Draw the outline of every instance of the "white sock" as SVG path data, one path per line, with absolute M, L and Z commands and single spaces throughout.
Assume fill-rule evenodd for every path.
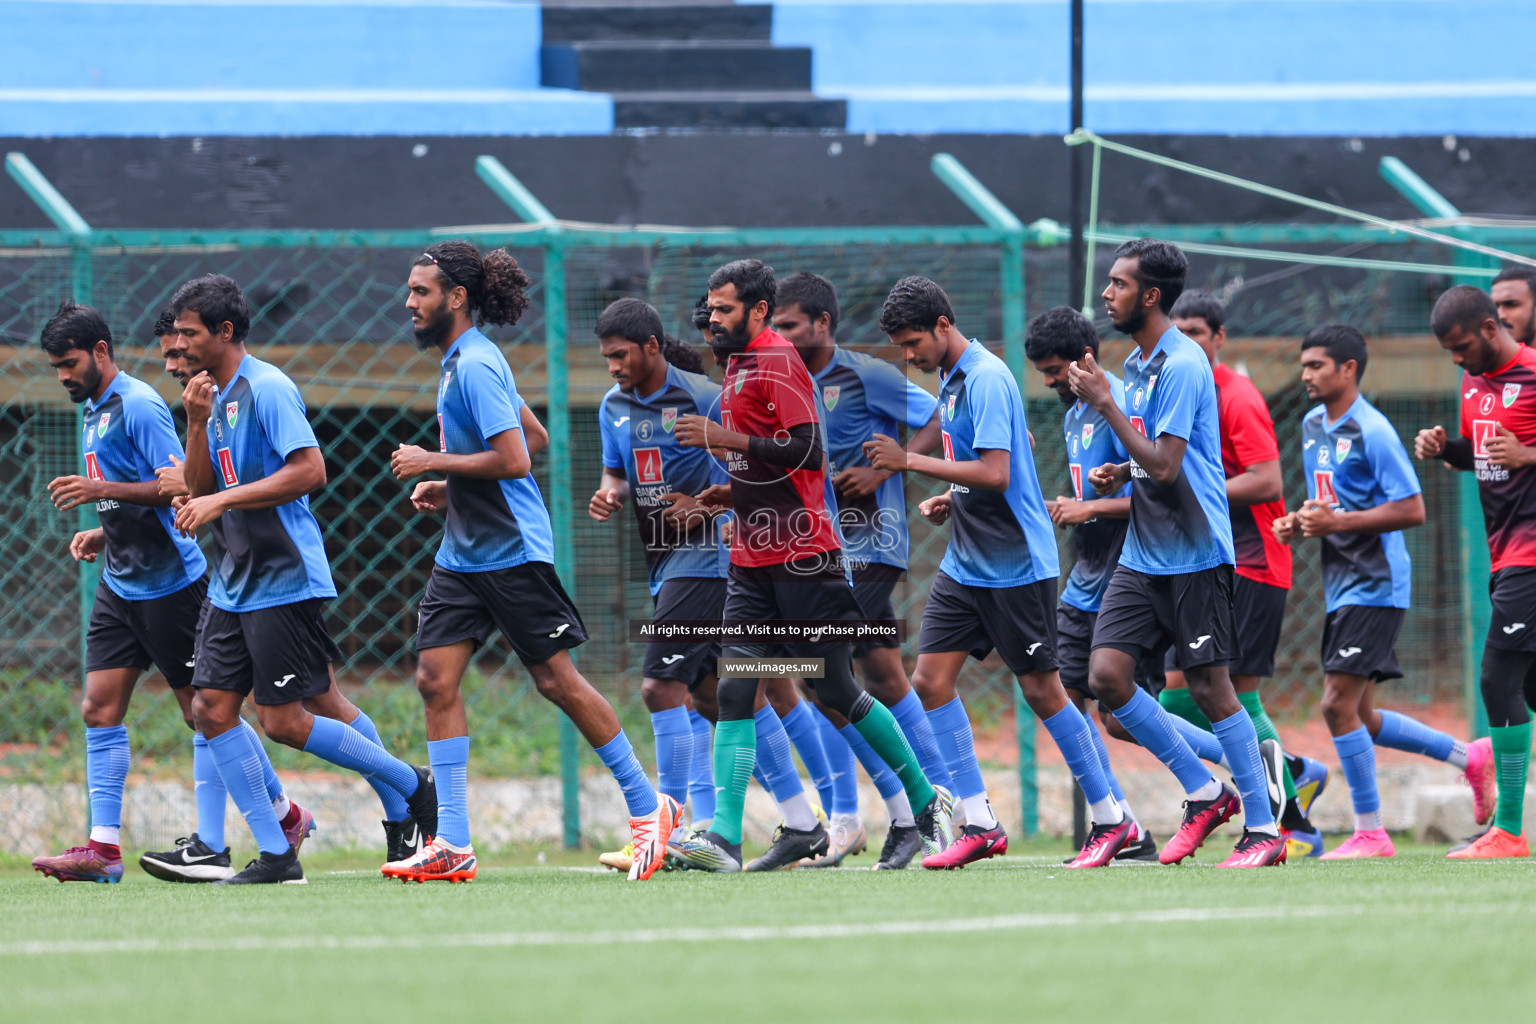
M 1213 777 L 1206 783 L 1195 790 L 1186 794 L 1190 801 L 1207 801 L 1215 799 L 1222 791 L 1221 784 Z
M 1096 825 L 1112 825 L 1120 823 L 1126 817 L 1119 804 L 1112 795 L 1108 795 L 1102 800 L 1091 804 L 1089 808 L 1092 822 Z
M 1122 798 L 1118 802 L 1122 814 L 1136 824 L 1138 839 L 1141 833 L 1141 826 L 1128 800 Z
M 1450 755 L 1447 759 L 1447 763 L 1459 769 L 1465 770 L 1467 762 L 1466 744 L 1461 740 L 1454 741 L 1452 750 Z
M 1379 810 L 1372 812 L 1363 813 L 1355 812 L 1355 830 L 1362 832 L 1366 831 L 1381 830 L 1383 826 L 1381 815 Z
M 985 793 L 960 798 L 959 803 L 963 806 L 967 825 L 986 830 L 994 829 L 998 824 Z
M 830 821 L 832 829 L 842 828 L 850 832 L 855 832 L 862 826 L 858 814 L 832 814 Z
M 1277 823 L 1273 822 L 1260 826 L 1249 826 L 1245 825 L 1245 830 L 1253 832 L 1273 836 L 1279 836 L 1279 827 Z
M 472 843 L 461 847 L 455 846 L 440 837 L 434 837 L 434 842 L 452 852 L 462 854 L 473 852 Z
M 280 822 L 287 816 L 291 808 L 290 802 L 285 792 L 272 802 L 273 809 Z
M 906 794 L 903 788 L 891 797 L 884 799 L 892 826 L 915 827 L 915 817 Z
M 813 831 L 818 825 L 818 821 L 805 793 L 801 791 L 792 797 L 780 802 L 779 807 L 786 826 L 794 831 Z
M 107 845 L 120 845 L 120 826 L 97 826 L 93 825 L 90 829 L 89 839 L 94 842 Z

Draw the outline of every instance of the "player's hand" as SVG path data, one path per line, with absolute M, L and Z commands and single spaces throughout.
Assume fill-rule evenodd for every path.
M 1294 514 L 1303 536 L 1309 538 L 1324 537 L 1339 531 L 1341 527 L 1341 522 L 1332 504 L 1321 499 L 1307 499 L 1300 510 Z
M 177 512 L 174 523 L 176 529 L 186 537 L 195 538 L 199 529 L 211 523 L 222 515 L 225 510 L 224 501 L 224 492 L 217 493 L 186 499 Z
M 617 488 L 599 488 L 593 495 L 589 502 L 589 517 L 596 521 L 603 522 L 608 521 L 612 514 L 622 507 L 622 496 Z
M 851 499 L 863 498 L 874 494 L 881 483 L 890 478 L 893 473 L 874 467 L 851 467 L 838 473 L 832 480 L 833 485 L 839 495 Z
M 77 532 L 72 539 L 69 550 L 71 555 L 76 561 L 95 562 L 98 556 L 105 548 L 105 538 L 104 531 L 100 527 L 89 530 Z
M 52 479 L 47 486 L 51 499 L 58 510 L 67 511 L 88 503 L 92 503 L 103 497 L 101 482 L 80 476 L 65 476 Z
M 1107 376 L 1095 359 L 1093 351 L 1085 351 L 1081 360 L 1070 363 L 1068 367 L 1068 380 L 1071 391 L 1092 408 L 1101 411 L 1114 402 L 1112 390 Z
M 391 469 L 397 479 L 404 480 L 432 471 L 431 462 L 431 453 L 417 445 L 401 445 L 391 454 Z
M 417 512 L 425 514 L 438 514 L 447 508 L 447 490 L 445 481 L 422 481 L 415 486 L 410 497 L 410 501 Z
M 190 423 L 204 424 L 211 416 L 214 396 L 217 389 L 216 383 L 207 371 L 201 371 L 190 379 L 185 386 L 182 396 L 183 407 Z
M 1448 442 L 1447 434 L 1443 426 L 1437 425 L 1435 427 L 1421 430 L 1416 435 L 1414 443 L 1414 451 L 1415 457 L 1421 460 L 1430 460 L 1442 456 L 1446 449 Z
M 1297 512 L 1292 512 L 1276 518 L 1272 523 L 1272 531 L 1275 538 L 1279 543 L 1289 545 L 1299 534 L 1300 530 Z
M 1060 527 L 1074 526 L 1087 522 L 1094 518 L 1094 513 L 1089 503 L 1065 496 L 1059 496 L 1054 502 L 1047 502 L 1047 510 L 1053 522 Z
M 713 422 L 708 417 L 696 414 L 685 414 L 678 417 L 674 427 L 674 436 L 680 445 L 688 447 L 705 448 L 720 447 L 720 435 L 725 431 L 721 425 Z
M 189 495 L 189 491 L 185 483 L 184 462 L 174 455 L 169 455 L 172 465 L 155 469 L 158 486 L 158 493 L 163 496 Z
M 935 525 L 941 525 L 949 520 L 952 508 L 952 497 L 951 492 L 946 492 L 926 499 L 919 504 L 919 512 L 926 520 Z
M 703 503 L 697 498 L 682 492 L 670 492 L 660 496 L 659 500 L 667 506 L 663 515 L 668 524 L 680 531 L 684 531 L 702 522 L 711 514 Z
M 187 503 L 190 499 L 190 495 L 180 495 L 172 498 L 171 509 L 175 512 L 179 512 Z
M 874 469 L 882 470 L 889 474 L 904 472 L 907 467 L 907 453 L 896 440 L 884 434 L 875 433 L 870 440 L 863 443 L 863 451 Z
M 1130 478 L 1129 464 L 1106 463 L 1088 471 L 1088 478 L 1096 493 L 1101 496 L 1108 496 L 1121 488 Z
M 1486 442 L 1486 448 L 1492 465 L 1508 469 L 1514 469 L 1536 464 L 1536 450 L 1523 444 L 1515 434 L 1507 429 L 1502 423 L 1496 423 L 1495 428 L 1495 435 Z
M 727 518 L 720 522 L 719 529 L 719 537 L 721 542 L 728 547 L 732 545 L 734 537 L 735 527 L 735 520 L 732 518 Z
M 700 505 L 710 508 L 733 508 L 733 499 L 731 485 L 727 484 L 714 484 L 699 493 L 696 498 Z

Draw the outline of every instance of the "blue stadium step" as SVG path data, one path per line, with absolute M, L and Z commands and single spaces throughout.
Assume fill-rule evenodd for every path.
M 808 91 L 811 87 L 811 49 L 807 47 L 775 47 L 766 41 L 644 40 L 604 40 L 547 45 L 543 46 L 541 83 L 548 87 L 614 92 L 663 90 Z
M 605 135 L 613 130 L 613 103 L 608 95 L 557 90 L 341 90 L 290 90 L 0 89 L 0 136 L 392 135 Z
M 613 5 L 545 6 L 543 10 L 543 39 L 546 44 L 559 43 L 622 40 L 755 40 L 766 42 L 771 38 L 773 8 L 768 5 L 720 4 L 712 0 L 702 4 Z
M 769 128 L 842 129 L 847 121 L 847 104 L 844 100 L 823 98 L 807 92 L 622 92 L 613 94 L 615 127 Z

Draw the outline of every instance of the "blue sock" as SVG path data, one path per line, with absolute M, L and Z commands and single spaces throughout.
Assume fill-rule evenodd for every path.
M 1059 711 L 1042 722 L 1060 750 L 1070 770 L 1081 788 L 1088 803 L 1092 806 L 1110 798 L 1110 790 L 1090 734 L 1096 732 L 1076 707 L 1069 702 Z
M 1131 700 L 1112 712 L 1141 745 L 1154 755 L 1172 771 L 1187 795 L 1195 792 L 1215 779 L 1176 728 L 1175 717 L 1170 715 L 1140 687 L 1136 687 Z
M 86 728 L 86 769 L 91 825 L 116 829 L 121 828 L 121 811 L 126 778 L 131 762 L 131 755 L 127 726 L 119 725 L 105 728 Z
M 753 773 L 778 802 L 792 798 L 803 791 L 803 783 L 793 763 L 789 738 L 779 717 L 770 705 L 766 705 L 754 715 L 756 746 L 756 767 Z
M 692 822 L 708 821 L 714 817 L 715 796 L 712 754 L 712 730 L 710 722 L 696 711 L 690 711 L 693 740 L 693 749 L 688 791 Z
M 821 736 L 823 749 L 827 753 L 831 774 L 831 806 L 823 806 L 828 814 L 857 814 L 859 810 L 859 798 L 855 753 L 844 736 L 820 710 L 816 709 L 814 713 Z
M 367 780 L 381 800 L 385 818 L 391 821 L 402 821 L 409 815 L 409 808 L 404 796 L 393 787 L 375 776 L 367 776 Z M 382 740 L 374 724 L 364 711 L 359 710 L 357 718 L 350 723 L 350 727 L 374 744 L 383 749 Z
M 1241 710 L 1221 721 L 1212 723 L 1213 730 L 1227 755 L 1228 764 L 1242 799 L 1245 829 L 1273 825 L 1275 821 L 1268 794 L 1268 788 L 1259 749 L 1259 740 L 1251 717 L 1246 709 Z
M 462 736 L 427 742 L 429 761 L 434 775 L 438 805 L 438 836 L 455 847 L 466 848 L 472 844 L 467 811 L 467 764 L 470 747 L 470 737 Z
M 357 772 L 373 783 L 376 778 L 384 785 L 394 789 L 401 797 L 415 793 L 419 781 L 414 769 L 346 724 L 329 718 L 314 716 L 310 735 L 302 749 L 337 766 Z
M 265 853 L 282 854 L 289 850 L 289 845 L 265 788 L 258 749 L 251 741 L 246 731 L 237 727 L 208 740 L 208 747 L 229 795 L 243 815 L 261 851 Z
M 654 813 L 658 806 L 657 792 L 651 785 L 622 728 L 614 738 L 602 746 L 595 748 L 602 762 L 606 765 L 621 788 L 631 818 L 640 818 Z
M 957 698 L 927 714 L 938 749 L 949 769 L 953 786 L 952 795 L 958 798 L 966 798 L 981 795 L 986 791 L 975 752 L 972 728 L 961 699 Z
M 830 815 L 834 798 L 832 774 L 832 768 L 822 743 L 821 732 L 817 719 L 821 717 L 811 705 L 809 701 L 801 700 L 789 714 L 781 719 L 783 727 L 807 771 L 818 794 L 824 811 Z
M 1456 740 L 1448 734 L 1432 728 L 1408 716 L 1392 711 L 1380 711 L 1381 727 L 1374 741 L 1377 745 L 1420 754 L 1441 761 L 1450 761 L 1457 744 Z
M 1333 739 L 1347 783 L 1351 791 L 1353 809 L 1356 814 L 1368 814 L 1380 811 L 1380 801 L 1376 778 L 1376 763 L 1373 742 L 1368 730 L 1363 725 L 1355 730 Z
M 890 709 L 913 750 L 926 777 L 931 785 L 940 786 L 953 792 L 953 782 L 950 771 L 940 752 L 931 723 L 915 691 L 909 689 L 906 695 Z
M 259 756 L 264 786 L 270 801 L 274 802 L 284 795 L 285 791 L 267 755 L 261 735 L 254 728 L 249 722 L 242 718 L 239 726 L 245 734 Z
M 904 789 L 899 778 L 879 756 L 853 725 L 848 725 L 839 730 L 840 735 L 871 779 L 882 799 L 889 799 Z
M 207 741 L 200 731 L 193 735 L 193 766 L 194 794 L 197 816 L 196 832 L 199 839 L 217 852 L 226 847 L 225 830 L 225 818 L 227 792 L 214 760 Z
M 1226 754 L 1220 741 L 1215 734 L 1178 715 L 1171 715 L 1170 719 L 1173 726 L 1201 759 L 1214 764 L 1220 764 Z
M 1124 804 L 1125 800 L 1125 795 L 1111 767 L 1107 748 L 1099 729 L 1090 719 L 1088 724 L 1095 751 L 1110 791 L 1110 795 L 1118 802 Z M 1085 714 L 1085 720 L 1089 717 Z
M 687 799 L 694 754 L 694 735 L 688 709 L 678 707 L 652 713 L 651 718 L 655 739 L 658 790 L 670 796 L 680 804 Z

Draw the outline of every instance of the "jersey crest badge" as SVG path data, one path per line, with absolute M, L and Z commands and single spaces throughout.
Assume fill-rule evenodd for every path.
M 952 420 L 954 416 L 956 401 L 956 394 L 950 394 L 947 399 L 947 418 Z
M 98 436 L 103 435 L 107 431 L 110 420 L 111 414 L 106 411 L 100 415 L 97 426 L 97 432 Z M 1518 385 L 1515 385 L 1516 390 L 1518 393 Z M 1506 405 L 1508 405 L 1510 400 L 1506 400 Z M 1506 387 L 1506 394 L 1508 391 L 1508 387 Z
M 226 418 L 232 429 L 236 426 L 238 415 L 238 402 L 230 402 L 226 404 Z
M 1510 383 L 1504 385 L 1502 392 L 1502 403 L 1505 408 L 1511 407 L 1521 393 L 1522 385 L 1517 383 Z M 101 427 L 104 431 L 105 426 Z
M 1082 426 L 1081 435 L 1082 446 L 1086 450 L 1092 443 L 1094 432 L 1094 423 L 1087 423 Z
M 663 431 L 672 434 L 678 417 L 678 409 L 674 407 L 662 409 L 661 423 Z
M 1336 440 L 1335 452 L 1336 460 L 1341 463 L 1345 460 L 1352 447 L 1352 439 L 1348 438 L 1340 438 Z
M 834 410 L 838 402 L 840 394 L 840 386 L 836 385 L 824 386 L 822 394 L 825 406 L 828 411 Z
M 733 387 L 735 393 L 739 394 L 742 390 L 746 382 L 746 373 L 740 372 L 736 374 Z

